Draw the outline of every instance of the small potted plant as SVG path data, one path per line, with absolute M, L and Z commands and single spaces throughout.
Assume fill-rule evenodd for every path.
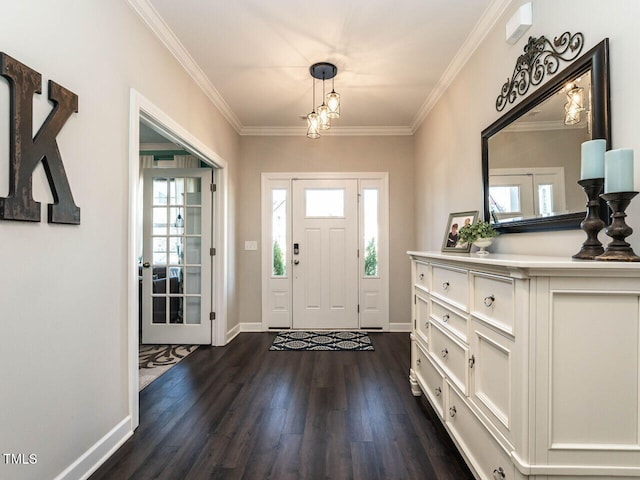
M 498 236 L 498 232 L 487 222 L 479 220 L 477 222 L 463 226 L 459 231 L 459 237 L 461 242 L 470 243 L 476 246 L 480 249 L 477 253 L 479 255 L 486 255 L 489 253 L 484 249 L 491 245 L 494 237 Z

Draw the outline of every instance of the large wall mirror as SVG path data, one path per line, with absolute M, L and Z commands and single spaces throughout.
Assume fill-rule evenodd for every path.
M 502 233 L 515 233 L 540 230 L 552 230 L 578 228 L 585 215 L 586 196 L 579 185 L 581 158 L 581 142 L 598 138 L 607 140 L 607 149 L 611 149 L 609 93 L 608 39 L 605 39 L 545 84 L 482 132 L 482 150 L 484 197 L 484 218 Z M 600 216 L 608 223 L 607 208 L 603 201 Z

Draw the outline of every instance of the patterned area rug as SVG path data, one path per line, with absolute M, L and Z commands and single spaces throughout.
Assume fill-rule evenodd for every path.
M 270 348 L 271 351 L 311 350 L 338 351 L 374 351 L 369 335 L 365 332 L 333 331 L 290 331 L 279 333 Z
M 197 349 L 198 345 L 139 345 L 139 392 L 143 389 L 173 366 Z

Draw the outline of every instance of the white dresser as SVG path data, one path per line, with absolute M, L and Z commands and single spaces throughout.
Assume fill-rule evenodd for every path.
M 477 478 L 483 479 L 588 480 L 618 478 L 640 478 L 640 265 L 631 263 L 583 262 L 563 258 L 491 254 L 485 257 L 427 252 L 408 252 L 412 260 L 412 309 L 413 321 L 410 384 L 414 396 L 424 393 Z

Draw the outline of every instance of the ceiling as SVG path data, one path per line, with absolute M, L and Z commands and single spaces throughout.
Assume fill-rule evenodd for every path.
M 509 2 L 505 0 L 328 0 L 313 3 L 299 0 L 244 0 L 222 1 L 184 0 L 129 0 L 132 5 L 176 56 L 240 133 L 249 134 L 267 131 L 303 129 L 306 123 L 301 117 L 312 110 L 312 80 L 308 67 L 315 62 L 328 61 L 339 67 L 334 89 L 341 94 L 341 117 L 333 122 L 333 130 L 373 129 L 412 133 L 424 117 L 430 101 L 445 87 L 443 80 L 462 64 Z M 316 84 L 316 106 L 321 103 L 322 81 Z

